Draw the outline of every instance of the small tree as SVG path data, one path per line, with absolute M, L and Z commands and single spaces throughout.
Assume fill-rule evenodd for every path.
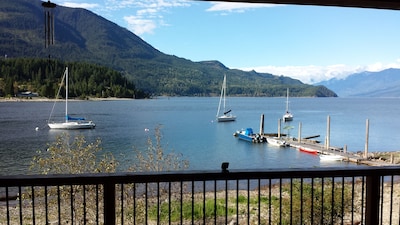
M 79 174 L 84 173 L 115 172 L 118 164 L 112 153 L 105 153 L 100 160 L 97 159 L 97 155 L 102 149 L 100 146 L 102 140 L 98 139 L 93 143 L 87 143 L 83 135 L 79 135 L 73 138 L 72 142 L 69 134 L 65 133 L 56 137 L 56 141 L 53 143 L 48 145 L 47 151 L 43 152 L 42 150 L 37 151 L 37 155 L 33 158 L 30 169 L 41 174 Z
M 135 158 L 131 166 L 128 170 L 136 172 L 163 172 L 182 170 L 189 168 L 189 161 L 184 159 L 182 154 L 179 154 L 172 151 L 170 153 L 166 153 L 162 145 L 162 136 L 160 126 L 155 127 L 154 140 L 149 136 L 147 140 L 147 148 L 144 152 L 137 148 L 134 148 L 134 156 Z M 130 201 L 136 201 L 136 208 L 135 206 L 136 216 L 135 220 L 142 222 L 146 215 L 146 210 L 145 210 L 147 203 L 150 207 L 150 218 L 153 219 L 161 217 L 166 209 L 158 206 L 160 202 L 173 201 L 183 201 L 184 196 L 180 195 L 180 191 L 186 190 L 186 185 L 179 182 L 175 183 L 146 184 L 142 186 L 137 185 L 130 188 L 134 191 L 140 193 L 146 190 L 147 195 L 155 198 L 139 198 Z M 180 212 L 182 205 L 180 205 L 176 208 L 170 210 Z M 129 199 L 129 193 L 126 193 L 126 199 Z
M 184 159 L 182 154 L 171 151 L 170 153 L 166 154 L 163 148 L 162 143 L 162 136 L 160 126 L 155 127 L 155 135 L 154 133 L 155 140 L 155 144 L 150 135 L 147 140 L 147 151 L 141 151 L 140 149 L 134 148 L 134 156 L 135 158 L 131 166 L 128 170 L 131 171 L 138 172 L 155 171 L 153 172 L 168 171 L 174 171 L 187 169 L 189 166 L 189 161 Z
M 100 146 L 101 142 L 98 138 L 94 143 L 87 143 L 83 135 L 79 135 L 71 139 L 70 134 L 64 133 L 56 137 L 56 141 L 48 146 L 47 151 L 37 151 L 37 155 L 33 158 L 30 169 L 37 173 L 46 174 L 70 174 L 93 173 L 104 173 L 115 172 L 118 164 L 111 153 L 106 153 L 99 159 L 97 158 L 99 153 L 102 149 Z M 60 219 L 59 224 L 69 223 L 70 220 L 74 221 L 78 221 L 78 224 L 83 224 L 96 218 L 98 207 L 102 204 L 97 200 L 102 198 L 102 187 L 97 185 L 66 185 L 68 186 L 44 187 L 35 187 L 34 190 L 27 191 L 23 194 L 23 198 L 28 199 L 43 199 L 47 204 L 49 219 L 56 220 Z M 59 207 L 63 208 L 62 215 L 57 218 L 58 211 L 56 211 Z M 45 211 L 38 211 L 38 214 L 42 213 L 46 215 Z M 48 196 L 58 196 L 58 198 L 50 197 Z M 46 216 L 38 216 L 42 219 Z M 70 208 L 70 212 L 66 211 Z

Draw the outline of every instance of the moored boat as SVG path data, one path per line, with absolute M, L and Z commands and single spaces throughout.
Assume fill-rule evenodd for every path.
M 227 87 L 226 82 L 226 75 L 224 75 L 223 84 L 222 83 L 221 93 L 220 97 L 219 104 L 216 116 L 218 122 L 225 122 L 234 121 L 236 120 L 236 116 L 231 113 L 231 110 L 226 110 L 226 91 Z M 220 116 L 221 108 L 221 103 L 222 105 L 222 110 L 223 112 Z
M 243 129 L 234 133 L 234 136 L 240 138 L 238 139 L 242 140 L 255 143 L 260 143 L 265 142 L 264 138 L 262 137 L 258 134 L 254 134 L 252 128 L 248 128 L 244 129 L 243 131 Z
M 286 106 L 286 111 L 284 115 L 283 116 L 283 121 L 285 122 L 294 120 L 293 119 L 293 115 L 289 110 L 289 87 L 287 90 Z
M 96 126 L 94 122 L 85 120 L 84 118 L 75 118 L 71 117 L 68 113 L 68 78 L 69 80 L 68 71 L 68 67 L 66 67 L 62 81 L 66 80 L 65 81 L 65 121 L 61 122 L 53 122 L 49 120 L 52 116 L 53 111 L 51 112 L 50 117 L 48 121 L 48 125 L 50 129 L 63 129 L 67 130 L 76 129 L 92 129 Z M 61 90 L 62 82 L 61 84 L 60 88 Z M 57 95 L 56 100 L 58 97 Z M 54 105 L 53 108 L 54 110 Z
M 319 155 L 320 159 L 320 160 L 327 161 L 341 161 L 343 160 L 343 156 L 338 155 L 326 154 L 321 154 Z
M 319 152 L 318 150 L 302 146 L 300 147 L 299 148 L 300 151 L 312 154 L 318 154 Z
M 266 139 L 268 144 L 269 144 L 279 147 L 284 147 L 288 146 L 288 142 L 287 144 L 286 141 L 279 139 L 271 137 L 267 137 Z

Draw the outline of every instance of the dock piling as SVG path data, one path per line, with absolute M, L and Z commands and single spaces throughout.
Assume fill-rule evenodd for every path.
M 366 139 L 364 153 L 364 158 L 368 158 L 368 150 L 369 134 L 369 119 L 367 119 L 366 122 Z
M 326 142 L 326 149 L 329 149 L 330 147 L 330 117 L 328 114 L 327 119 L 327 127 Z
M 281 119 L 278 119 L 278 138 L 281 138 Z
M 262 135 L 264 134 L 264 114 L 261 114 L 260 127 L 260 133 L 259 131 L 260 135 Z
M 299 122 L 298 135 L 298 143 L 301 143 L 301 134 L 302 124 L 303 123 Z

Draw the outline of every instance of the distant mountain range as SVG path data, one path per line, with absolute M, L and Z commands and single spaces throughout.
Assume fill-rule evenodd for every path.
M 278 76 L 266 73 L 258 73 L 254 71 L 247 72 L 228 68 L 218 61 L 211 61 L 195 62 L 175 56 L 162 53 L 128 30 L 117 25 L 87 10 L 57 6 L 54 10 L 55 44 L 45 48 L 44 27 L 44 10 L 39 0 L 1 0 L 0 5 L 0 54 L 12 58 L 53 58 L 69 62 L 86 62 L 105 66 L 121 72 L 125 77 L 134 83 L 137 88 L 154 95 L 185 96 L 215 96 L 219 94 L 224 74 L 227 74 L 228 94 L 239 96 L 266 96 L 270 97 L 285 96 L 286 89 L 290 88 L 291 97 L 301 96 L 324 97 L 337 97 L 334 92 L 325 87 L 305 84 L 298 80 L 283 76 Z
M 339 97 L 400 97 L 400 69 L 388 69 L 378 72 L 366 72 L 358 73 L 350 75 L 344 79 L 338 79 L 334 78 L 327 81 L 321 82 L 315 85 L 323 85 L 337 93 Z

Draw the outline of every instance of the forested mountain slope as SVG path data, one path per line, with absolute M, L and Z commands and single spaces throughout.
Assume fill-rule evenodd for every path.
M 221 63 L 217 61 L 196 62 L 175 56 L 162 53 L 131 32 L 87 10 L 58 6 L 54 9 L 55 21 L 55 44 L 45 48 L 44 41 L 44 11 L 40 0 L 15 0 L 11 1 L 0 1 L 0 54 L 12 58 L 51 58 L 71 62 L 86 62 L 106 66 L 118 71 L 130 81 L 132 81 L 137 88 L 153 95 L 188 96 L 218 96 L 224 74 L 228 77 L 229 94 L 241 96 L 285 96 L 286 88 L 291 88 L 291 96 L 336 97 L 335 93 L 322 86 L 315 86 L 304 84 L 298 80 L 283 76 L 276 76 L 271 74 L 241 71 L 227 68 Z

